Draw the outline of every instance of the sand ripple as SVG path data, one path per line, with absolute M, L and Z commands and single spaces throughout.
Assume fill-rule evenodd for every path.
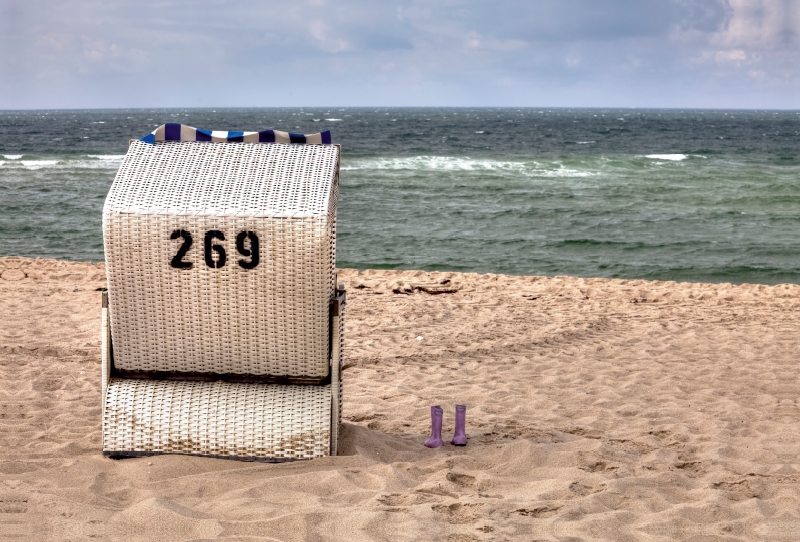
M 799 286 L 718 285 L 616 280 L 383 271 L 341 271 L 349 296 L 342 457 L 273 466 L 171 455 L 113 462 L 100 456 L 99 349 L 99 287 L 104 286 L 103 265 L 2 257 L 0 267 L 0 483 L 0 538 L 168 540 L 718 540 L 796 540 L 800 519 L 800 422 L 797 348 Z M 431 403 L 444 406 L 446 432 L 451 432 L 455 403 L 467 403 L 469 447 L 423 448 Z

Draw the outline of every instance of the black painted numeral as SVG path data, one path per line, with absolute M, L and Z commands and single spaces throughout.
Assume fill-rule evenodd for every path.
M 226 253 L 223 246 L 215 244 L 211 245 L 214 239 L 225 240 L 224 233 L 219 230 L 210 230 L 206 232 L 204 242 L 204 254 L 206 266 L 213 268 L 220 268 L 224 266 L 226 261 Z M 212 253 L 217 253 L 217 259 L 215 260 Z
M 236 248 L 238 253 L 246 259 L 239 259 L 237 264 L 244 269 L 252 269 L 259 265 L 260 261 L 259 239 L 254 231 L 241 231 L 236 238 Z M 213 244 L 214 240 L 225 241 L 225 234 L 219 230 L 210 230 L 205 233 L 204 240 L 204 259 L 207 266 L 213 268 L 220 268 L 225 265 L 227 258 L 225 248 L 219 244 Z M 179 269 L 189 269 L 193 267 L 193 262 L 183 260 L 192 246 L 193 240 L 190 232 L 182 229 L 175 229 L 170 236 L 171 240 L 183 239 L 183 243 L 179 248 L 177 254 L 171 259 L 170 266 Z
M 236 244 L 237 250 L 242 256 L 250 258 L 250 261 L 239 259 L 238 264 L 245 269 L 254 269 L 259 263 L 259 240 L 254 231 L 242 231 L 237 235 Z M 245 239 L 249 239 L 250 249 L 245 248 Z
M 193 243 L 191 233 L 185 230 L 178 229 L 173 231 L 170 238 L 174 240 L 181 238 L 184 240 L 177 253 L 173 258 L 170 263 L 172 267 L 180 269 L 187 269 L 192 268 L 193 264 L 192 262 L 183 261 L 183 257 L 187 254 Z

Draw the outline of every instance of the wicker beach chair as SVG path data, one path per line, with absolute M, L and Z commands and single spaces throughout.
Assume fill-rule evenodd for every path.
M 307 136 L 280 132 L 214 132 L 168 123 L 140 140 L 132 141 L 106 200 L 102 218 L 109 291 L 103 295 L 102 338 L 103 454 L 115 458 L 172 453 L 251 460 L 283 461 L 336 455 L 342 396 L 341 377 L 345 292 L 335 278 L 336 209 L 339 178 L 339 147 L 331 144 L 329 131 Z

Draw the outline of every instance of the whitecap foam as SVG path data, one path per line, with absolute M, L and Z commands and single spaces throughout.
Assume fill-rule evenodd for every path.
M 661 160 L 672 161 L 680 161 L 684 160 L 689 157 L 684 154 L 651 154 L 646 156 L 646 158 Z
M 23 155 L 3 155 L 4 157 L 5 158 L 9 160 L 16 160 L 20 159 Z
M 482 130 L 480 131 L 476 131 L 473 133 L 479 134 L 483 134 L 486 132 Z
M 59 162 L 57 167 L 71 169 L 71 168 L 90 169 L 117 169 L 125 155 L 84 155 L 84 157 L 78 158 L 74 158 Z
M 36 170 L 44 168 L 53 169 L 108 169 L 112 170 L 117 169 L 124 155 L 85 155 L 81 158 L 76 157 L 45 160 L 23 160 L 16 162 L 6 162 L 7 166 L 18 164 L 29 170 Z
M 60 161 L 56 167 L 60 169 L 108 169 L 113 170 L 119 167 L 124 155 L 85 155 L 81 157 L 75 157 Z
M 333 118 L 327 118 L 329 119 L 324 119 L 325 121 L 334 122 L 338 122 L 343 120 L 341 119 Z
M 596 141 L 578 141 L 577 144 L 581 145 L 590 144 L 596 143 Z
M 340 169 L 345 170 L 418 170 L 459 171 L 501 171 L 514 172 L 531 177 L 588 177 L 597 174 L 593 172 L 565 168 L 558 164 L 553 167 L 544 167 L 536 162 L 499 161 L 487 159 L 475 159 L 463 157 L 418 156 L 403 158 L 385 158 L 358 160 L 346 165 Z
M 462 157 L 417 156 L 404 158 L 383 158 L 359 161 L 342 168 L 348 170 L 370 169 L 387 170 L 460 170 L 464 171 L 483 170 L 496 170 L 500 169 L 513 170 L 522 170 L 527 166 L 521 162 L 504 162 L 489 160 L 481 160 Z
M 5 161 L 0 161 L 0 166 L 3 166 L 5 163 Z
M 91 158 L 93 158 L 104 161 L 121 161 L 124 157 L 126 155 L 87 155 Z
M 35 170 L 51 166 L 57 164 L 58 160 L 23 160 L 21 162 L 26 169 Z
M 566 168 L 559 168 L 561 169 L 549 170 L 536 170 L 533 174 L 533 176 L 543 177 L 574 178 L 590 177 L 597 174 L 593 172 L 583 171 Z

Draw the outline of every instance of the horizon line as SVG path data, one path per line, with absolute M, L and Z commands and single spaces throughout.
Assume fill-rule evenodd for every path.
M 208 111 L 225 110 L 260 109 L 324 109 L 357 110 L 380 109 L 494 109 L 502 110 L 513 109 L 583 110 L 640 110 L 651 111 L 655 110 L 664 111 L 705 111 L 790 112 L 795 111 L 800 112 L 800 107 L 794 108 L 757 108 L 735 107 L 714 108 L 704 107 L 676 107 L 638 106 L 443 106 L 439 105 L 421 106 L 393 106 L 389 105 L 373 106 L 350 106 L 334 105 L 330 106 L 312 105 L 300 106 L 203 106 L 199 107 L 169 106 L 124 107 L 72 108 L 26 108 L 6 109 L 0 108 L 0 113 L 19 112 L 63 112 L 90 111 L 113 111 L 118 110 L 131 111 L 164 110 Z

